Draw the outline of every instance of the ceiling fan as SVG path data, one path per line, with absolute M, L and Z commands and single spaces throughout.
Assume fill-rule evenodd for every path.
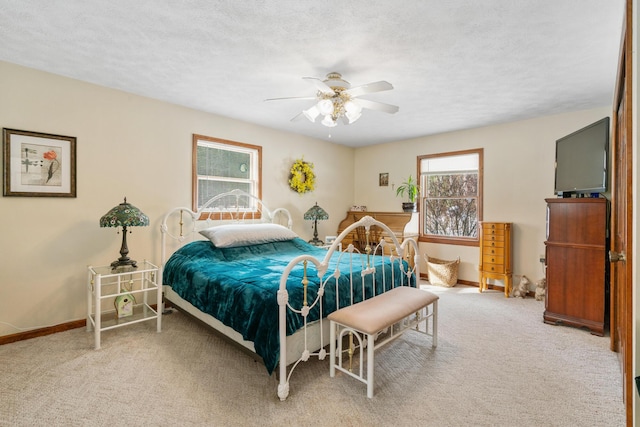
M 343 79 L 340 73 L 332 72 L 327 74 L 324 80 L 312 77 L 302 77 L 316 87 L 317 91 L 316 96 L 306 97 L 291 97 L 266 99 L 266 101 L 283 100 L 316 100 L 315 104 L 290 120 L 294 121 L 304 116 L 312 122 L 320 115 L 324 116 L 321 123 L 329 128 L 337 125 L 339 119 L 345 124 L 352 124 L 361 117 L 363 108 L 394 114 L 399 110 L 397 106 L 360 98 L 359 97 L 367 94 L 394 89 L 388 81 L 379 81 L 358 86 L 352 87 L 349 82 Z

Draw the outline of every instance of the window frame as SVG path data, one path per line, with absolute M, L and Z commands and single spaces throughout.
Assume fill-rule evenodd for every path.
M 198 204 L 198 182 L 199 178 L 198 171 L 198 149 L 200 141 L 212 143 L 230 147 L 228 151 L 241 151 L 234 147 L 252 150 L 256 152 L 255 159 L 251 160 L 258 164 L 253 164 L 249 165 L 249 170 L 255 167 L 256 171 L 254 190 L 251 194 L 258 199 L 262 201 L 262 147 L 257 145 L 250 144 L 229 140 L 201 135 L 197 134 L 193 134 L 192 143 L 192 209 L 195 213 L 199 211 Z M 259 218 L 260 212 L 259 210 L 251 211 L 247 212 L 254 214 L 256 218 Z M 207 209 L 202 212 L 207 212 Z
M 478 232 L 476 237 L 444 236 L 438 236 L 425 234 L 424 225 L 424 208 L 427 197 L 421 191 L 419 199 L 419 242 L 436 243 L 466 246 L 479 246 L 480 235 L 479 230 L 480 224 L 483 220 L 483 148 L 473 149 L 423 155 L 417 156 L 417 169 L 420 186 L 422 183 L 422 173 L 421 168 L 422 160 L 443 157 L 451 157 L 463 155 L 474 154 L 478 154 L 478 193 L 477 197 L 478 225 Z

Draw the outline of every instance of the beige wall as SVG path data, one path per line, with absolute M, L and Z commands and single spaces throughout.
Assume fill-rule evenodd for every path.
M 316 201 L 330 213 L 330 220 L 319 223 L 319 236 L 334 234 L 347 209 L 354 204 L 368 205 L 369 210 L 400 211 L 401 199 L 395 197 L 393 188 L 410 173 L 416 174 L 416 155 L 484 147 L 484 220 L 514 222 L 514 273 L 527 275 L 532 281 L 543 276 L 538 258 L 544 251 L 545 197 L 553 197 L 553 165 L 555 140 L 610 113 L 609 107 L 355 149 L 278 131 L 0 62 L 0 126 L 77 137 L 77 199 L 0 197 L 2 259 L 0 266 L 0 336 L 21 332 L 6 322 L 24 329 L 57 324 L 85 317 L 86 265 L 104 265 L 117 258 L 121 237 L 114 229 L 100 229 L 98 219 L 125 196 L 151 218 L 150 228 L 134 228 L 128 240 L 132 258 L 159 262 L 159 220 L 168 207 L 191 205 L 191 135 L 196 133 L 263 146 L 263 197 L 270 207 L 286 207 L 294 214 L 294 230 L 307 240 L 312 235 L 311 224 L 302 220 L 302 213 Z M 478 248 L 423 244 L 421 250 L 431 255 L 446 258 L 462 257 L 461 279 L 477 282 Z M 315 164 L 317 191 L 301 196 L 288 189 L 287 176 L 292 160 L 301 156 Z M 390 187 L 378 187 L 378 173 L 390 173 Z
M 611 106 L 596 109 L 557 115 L 487 127 L 430 136 L 398 142 L 361 148 L 356 151 L 355 165 L 359 173 L 355 175 L 355 191 L 357 204 L 364 204 L 371 211 L 400 211 L 402 199 L 396 197 L 393 186 L 399 184 L 410 174 L 417 176 L 417 156 L 428 154 L 480 148 L 484 148 L 484 192 L 483 209 L 485 221 L 513 222 L 513 270 L 515 275 L 525 275 L 534 282 L 545 275 L 539 261 L 540 255 L 544 253 L 546 210 L 545 198 L 554 198 L 554 178 L 555 140 L 603 117 L 611 115 Z M 421 244 L 421 252 L 440 258 L 449 259 L 461 258 L 459 277 L 464 280 L 478 282 L 478 248 L 449 245 Z M 378 187 L 377 182 L 379 172 L 389 172 L 389 187 Z
M 0 235 L 1 242 L 0 273 L 0 336 L 21 332 L 7 323 L 23 328 L 53 325 L 85 317 L 86 265 L 103 265 L 117 259 L 122 236 L 112 228 L 99 228 L 98 219 L 125 197 L 149 216 L 151 227 L 133 229 L 128 239 L 131 258 L 160 262 L 159 223 L 164 212 L 173 206 L 191 206 L 191 137 L 195 133 L 263 146 L 263 198 L 269 207 L 287 207 L 294 217 L 294 230 L 304 238 L 312 238 L 311 223 L 302 220 L 302 214 L 317 201 L 330 213 L 330 220 L 319 223 L 319 235 L 333 234 L 343 214 L 353 202 L 353 172 L 354 150 L 343 146 L 277 131 L 9 64 L 0 61 L 0 127 L 64 135 L 77 137 L 77 198 L 0 197 Z M 317 190 L 300 196 L 287 188 L 288 171 L 293 160 L 304 155 L 305 160 L 315 163 Z

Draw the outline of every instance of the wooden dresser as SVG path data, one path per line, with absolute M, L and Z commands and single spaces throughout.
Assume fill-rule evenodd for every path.
M 511 235 L 512 223 L 494 222 L 481 222 L 480 235 L 479 289 L 480 293 L 489 288 L 488 287 L 487 279 L 498 279 L 504 281 L 504 286 L 505 297 L 509 297 L 512 285 L 512 266 L 511 243 Z
M 548 234 L 546 243 L 546 273 L 547 287 L 544 313 L 543 318 L 545 323 L 553 324 L 560 323 L 578 327 L 588 328 L 592 334 L 602 336 L 607 325 L 608 263 L 607 258 L 607 225 L 608 201 L 603 198 L 558 198 L 546 200 L 548 208 Z
M 400 243 L 407 238 L 418 238 L 418 214 L 409 212 L 381 212 L 359 211 L 348 211 L 345 218 L 340 223 L 337 232 L 338 235 L 350 225 L 367 215 L 387 225 L 392 231 Z M 356 227 L 343 241 L 343 248 L 346 248 L 351 242 L 359 251 L 364 251 L 366 244 L 366 239 L 363 231 Z M 377 227 L 372 227 L 370 234 L 370 242 L 379 242 L 381 237 L 390 242 L 390 238 Z

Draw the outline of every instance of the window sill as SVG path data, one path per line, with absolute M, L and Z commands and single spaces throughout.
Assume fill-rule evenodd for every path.
M 431 236 L 421 235 L 418 240 L 419 242 L 444 244 L 466 246 L 474 246 L 479 247 L 479 238 L 459 238 L 453 237 L 435 236 Z

